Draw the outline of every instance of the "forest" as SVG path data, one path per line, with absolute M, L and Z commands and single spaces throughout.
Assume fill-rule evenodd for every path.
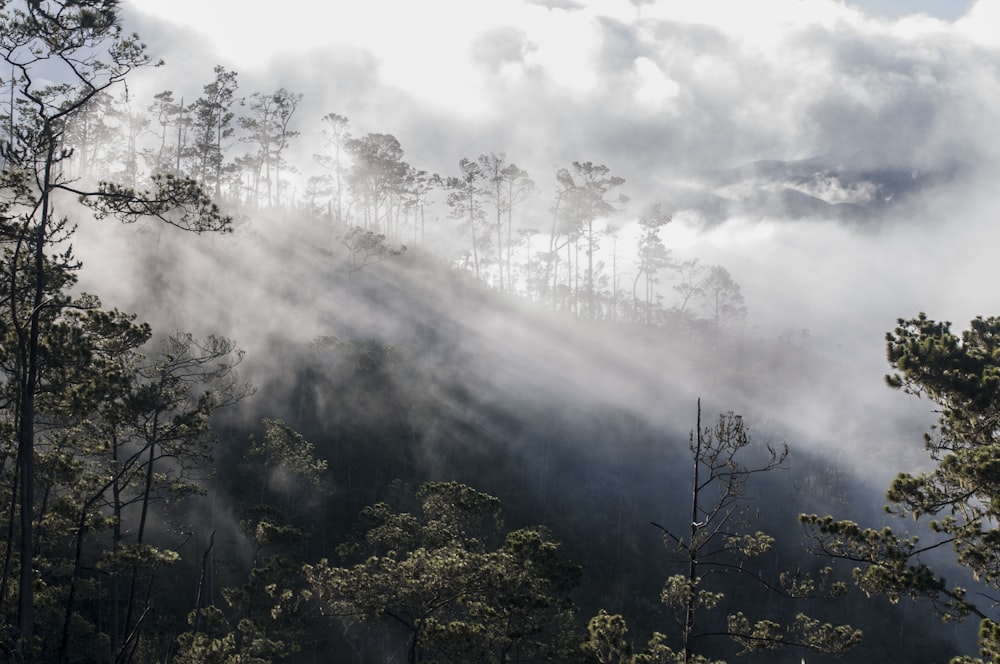
M 964 332 L 914 311 L 886 333 L 885 389 L 918 398 L 907 453 L 872 444 L 864 463 L 892 474 L 890 486 L 871 487 L 860 468 L 795 438 L 756 403 L 797 404 L 827 361 L 803 333 L 771 336 L 754 332 L 751 305 L 727 266 L 674 253 L 662 234 L 674 221 L 670 199 L 647 205 L 613 166 L 582 158 L 533 174 L 500 149 L 456 157 L 450 173 L 422 171 L 392 133 L 359 133 L 336 108 L 315 119 L 299 113 L 304 91 L 241 89 L 238 72 L 215 65 L 195 98 L 171 89 L 140 99 L 126 83 L 136 72 L 162 64 L 123 24 L 118 0 L 0 0 L 0 427 L 0 654 L 10 662 L 581 662 L 599 664 L 837 661 L 988 662 L 1000 654 L 1000 529 L 1000 441 L 1000 318 L 975 318 Z M 298 146 L 308 124 L 323 141 Z M 837 209 L 855 222 L 865 211 Z M 292 161 L 305 148 L 310 164 Z

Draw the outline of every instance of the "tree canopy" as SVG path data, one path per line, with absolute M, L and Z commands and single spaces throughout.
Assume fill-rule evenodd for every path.
M 399 511 L 382 502 L 363 510 L 364 533 L 357 540 L 342 547 L 347 566 L 331 566 L 325 559 L 305 570 L 314 591 L 335 616 L 354 621 L 386 620 L 403 628 L 409 641 L 407 660 L 413 664 L 440 657 L 454 661 L 503 662 L 539 662 L 566 661 L 577 648 L 572 636 L 573 603 L 570 594 L 579 582 L 581 569 L 564 558 L 559 546 L 543 528 L 524 528 L 503 535 L 499 499 L 453 481 L 424 484 L 416 494 L 419 510 Z
M 951 548 L 957 563 L 992 590 L 1000 587 L 1000 441 L 1000 317 L 976 318 L 962 334 L 953 333 L 950 322 L 936 322 L 922 313 L 912 320 L 900 319 L 894 331 L 887 334 L 887 359 L 895 371 L 885 377 L 889 387 L 933 401 L 939 420 L 924 436 L 924 444 L 935 467 L 927 472 L 898 474 L 887 491 L 888 513 L 925 523 L 934 538 L 926 543 L 917 536 L 899 535 L 888 527 L 878 530 L 829 516 L 807 515 L 800 517 L 813 535 L 817 552 L 855 562 L 855 583 L 868 594 L 882 594 L 894 602 L 904 597 L 928 598 L 945 619 L 961 619 L 971 614 L 981 618 L 981 655 L 990 662 L 1000 651 L 1000 618 L 992 601 L 981 602 L 970 597 L 966 589 L 948 581 L 927 560 L 928 553 Z

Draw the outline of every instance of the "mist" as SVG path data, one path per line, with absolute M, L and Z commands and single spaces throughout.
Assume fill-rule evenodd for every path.
M 624 179 L 629 205 L 608 222 L 626 228 L 655 201 L 674 216 L 661 235 L 674 257 L 724 265 L 741 286 L 749 311 L 747 334 L 764 340 L 794 334 L 831 368 L 813 368 L 814 410 L 829 401 L 819 394 L 859 395 L 857 403 L 831 403 L 823 422 L 856 421 L 858 440 L 836 444 L 867 449 L 863 409 L 910 417 L 913 405 L 879 385 L 885 370 L 882 338 L 897 320 L 920 312 L 961 325 L 977 314 L 990 314 L 997 299 L 985 274 L 995 236 L 991 190 L 1000 141 L 990 127 L 1000 104 L 997 51 L 978 28 L 996 5 L 980 1 L 954 22 L 917 14 L 889 20 L 834 2 L 787 2 L 761 13 L 721 1 L 683 10 L 653 3 L 555 4 L 527 3 L 475 13 L 449 4 L 448 8 L 466 29 L 431 38 L 437 22 L 421 12 L 405 34 L 392 30 L 364 42 L 375 29 L 369 14 L 391 6 L 316 19 L 329 28 L 329 39 L 305 29 L 294 44 L 283 38 L 286 16 L 271 16 L 273 35 L 257 35 L 263 16 L 204 15 L 197 26 L 175 26 L 133 9 L 128 20 L 167 64 L 129 81 L 133 97 L 167 88 L 191 98 L 198 94 L 197 63 L 218 62 L 239 71 L 241 90 L 267 90 L 282 86 L 305 93 L 294 122 L 302 134 L 293 144 L 301 179 L 317 170 L 310 155 L 321 150 L 318 118 L 329 111 L 347 115 L 354 133 L 387 132 L 397 136 L 412 165 L 445 175 L 456 171 L 458 159 L 498 151 L 529 172 L 540 189 L 520 213 L 522 225 L 547 228 L 555 168 L 576 159 L 606 164 Z M 308 242 L 282 231 L 283 220 L 251 219 L 233 238 L 213 239 L 219 254 L 174 259 L 207 261 L 215 280 L 189 286 L 177 305 L 185 323 L 217 320 L 245 342 L 277 334 L 268 321 L 289 319 L 283 314 L 255 321 L 251 313 L 288 305 L 272 298 L 276 274 L 288 279 L 311 308 L 288 313 L 305 340 L 331 326 L 368 327 L 392 338 L 393 320 L 367 320 L 374 315 L 348 293 L 325 293 L 304 275 L 323 272 L 319 249 L 337 241 L 320 233 Z M 601 344 L 628 383 L 698 384 L 691 377 L 649 366 L 630 367 L 610 339 Z M 444 305 L 437 311 L 455 324 L 488 335 L 516 317 L 495 321 Z M 429 243 L 461 242 L 456 223 L 438 213 Z M 519 352 L 530 354 L 546 335 L 529 329 L 498 336 L 519 339 Z M 794 168 L 775 173 L 746 167 L 763 160 L 806 165 L 807 182 Z M 656 412 L 658 405 L 642 402 L 643 387 L 608 392 L 630 395 L 637 411 Z M 214 301 L 215 312 L 203 312 L 194 304 L 203 297 Z M 807 196 L 809 207 L 792 205 L 788 193 Z M 526 326 L 546 327 L 529 307 Z M 173 271 L 176 277 L 205 272 L 193 268 Z M 587 376 L 573 374 L 573 383 L 586 389 Z M 665 276 L 661 292 L 670 297 L 672 284 Z M 294 261 L 279 257 L 286 241 Z M 104 279 L 90 263 L 89 279 Z M 202 79 L 209 80 L 210 66 L 201 64 Z
M 451 425 L 426 422 L 416 463 L 426 478 L 489 477 L 475 465 L 489 449 L 502 449 L 511 469 L 498 469 L 494 491 L 504 488 L 508 474 L 523 474 L 525 496 L 500 496 L 517 506 L 534 501 L 536 520 L 566 518 L 565 530 L 587 521 L 567 513 L 605 494 L 629 497 L 625 528 L 646 529 L 676 495 L 672 486 L 700 397 L 707 413 L 739 411 L 762 442 L 788 442 L 793 462 L 785 488 L 795 482 L 796 455 L 841 469 L 856 483 L 858 518 L 883 519 L 875 503 L 895 473 L 928 467 L 920 435 L 936 419 L 930 403 L 885 388 L 884 333 L 921 311 L 962 328 L 974 315 L 993 315 L 1000 306 L 990 270 L 1000 236 L 994 195 L 1000 139 L 993 126 L 1000 107 L 1000 46 L 980 29 L 1000 11 L 1000 2 L 980 0 L 954 21 L 915 14 L 888 20 L 842 2 L 807 0 L 752 12 L 744 2 L 710 2 L 682 10 L 668 2 L 492 2 L 474 12 L 459 3 L 441 3 L 437 17 L 381 2 L 334 16 L 312 16 L 306 8 L 230 14 L 207 8 L 196 26 L 134 2 L 125 19 L 167 64 L 129 78 L 130 101 L 141 108 L 161 89 L 193 100 L 218 63 L 239 72 L 241 91 L 286 89 L 304 94 L 293 121 L 300 134 L 289 148 L 298 202 L 322 150 L 319 118 L 334 111 L 350 118 L 352 133 L 383 132 L 396 135 L 414 167 L 454 175 L 460 158 L 500 151 L 534 178 L 539 192 L 519 210 L 521 227 L 547 229 L 557 168 L 576 160 L 605 164 L 624 180 L 629 203 L 607 222 L 634 238 L 636 220 L 656 202 L 674 217 L 660 234 L 674 258 L 724 266 L 740 286 L 749 312 L 744 325 L 709 346 L 675 330 L 635 329 L 568 317 L 525 299 L 497 293 L 448 267 L 465 238 L 441 208 L 428 222 L 428 236 L 403 255 L 345 273 L 337 231 L 289 212 L 238 212 L 233 235 L 193 239 L 173 229 L 81 223 L 76 245 L 84 264 L 79 287 L 167 332 L 174 329 L 232 337 L 248 353 L 240 372 L 259 387 L 245 411 L 312 422 L 312 415 L 333 422 L 358 404 L 321 391 L 290 407 L 300 379 L 289 367 L 347 371 L 317 339 L 374 339 L 409 353 L 394 380 L 417 382 L 415 403 L 430 403 Z M 401 13 L 408 27 L 377 36 L 378 13 Z M 676 281 L 664 274 L 659 292 L 670 302 Z M 296 42 L 285 21 L 291 16 L 302 29 Z M 641 551 L 658 537 L 643 529 Z

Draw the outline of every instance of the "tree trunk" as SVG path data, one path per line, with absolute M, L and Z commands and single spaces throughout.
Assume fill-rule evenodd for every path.
M 686 598 L 685 621 L 683 636 L 684 658 L 685 663 L 690 662 L 692 655 L 692 641 L 695 619 L 695 591 L 698 567 L 698 553 L 699 549 L 697 541 L 699 527 L 698 522 L 699 510 L 698 512 L 700 455 L 702 443 L 701 410 L 700 398 L 697 407 L 697 427 L 694 441 L 695 445 L 694 454 L 692 491 L 691 500 L 691 513 L 690 536 L 688 544 L 688 571 L 687 575 L 688 591 Z
M 47 149 L 44 167 L 39 222 L 34 230 L 33 269 L 35 280 L 29 326 L 26 337 L 22 328 L 18 330 L 20 350 L 22 361 L 19 399 L 20 403 L 18 429 L 18 464 L 21 477 L 20 506 L 20 520 L 21 526 L 18 625 L 21 640 L 22 654 L 29 660 L 34 633 L 34 611 L 33 574 L 34 560 L 33 537 L 34 485 L 34 447 L 35 393 L 37 389 L 39 366 L 40 315 L 44 300 L 45 280 L 45 254 L 47 221 L 51 212 L 50 190 L 56 145 L 50 123 L 46 123 L 43 134 Z M 13 300 L 11 306 L 17 307 Z

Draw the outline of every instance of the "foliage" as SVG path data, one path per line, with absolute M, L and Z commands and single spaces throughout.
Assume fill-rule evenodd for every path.
M 112 215 L 127 222 L 149 215 L 190 230 L 226 230 L 229 222 L 199 188 L 179 179 L 156 179 L 154 190 L 136 191 L 133 156 L 125 157 L 127 185 L 73 181 L 70 167 L 75 147 L 90 148 L 110 89 L 123 83 L 130 71 L 153 64 L 138 36 L 125 34 L 119 22 L 119 3 L 112 0 L 33 0 L 4 3 L 0 21 L 0 55 L 10 73 L 7 141 L 3 145 L 2 193 L 4 213 L 0 223 L 4 299 L 0 319 L 5 395 L 2 417 L 7 432 L 18 445 L 1 459 L 10 500 L 4 500 L 7 522 L 0 596 L 5 616 L 16 615 L 16 623 L 5 623 L 5 640 L 16 659 L 69 658 L 73 636 L 94 633 L 93 644 L 105 639 L 78 610 L 77 600 L 95 596 L 95 584 L 83 572 L 89 534 L 114 529 L 113 547 L 122 544 L 119 491 L 130 477 L 145 477 L 139 531 L 143 531 L 151 490 L 165 478 L 153 470 L 154 444 L 144 472 L 135 472 L 141 455 L 119 457 L 119 439 L 108 442 L 99 435 L 109 430 L 100 421 L 129 411 L 136 346 L 148 337 L 149 330 L 116 313 L 101 314 L 96 297 L 70 294 L 79 265 L 71 246 L 75 228 L 62 211 L 70 192 L 103 216 Z M 132 570 L 171 563 L 172 552 L 144 545 L 141 533 L 134 543 Z M 116 657 L 135 652 L 112 635 L 110 645 Z M 131 635 L 138 635 L 143 616 L 125 618 Z M 9 607 L 15 594 L 8 591 L 17 575 L 16 611 Z M 134 574 L 128 606 L 139 594 Z M 123 122 L 133 134 L 138 126 L 129 116 Z M 136 440 L 134 427 L 121 440 Z
M 483 186 L 488 178 L 488 172 L 484 170 L 483 164 L 478 161 L 462 157 L 459 163 L 460 176 L 449 177 L 444 183 L 448 190 L 447 203 L 450 209 L 449 216 L 461 222 L 462 227 L 469 229 L 471 240 L 471 256 L 473 263 L 473 272 L 478 279 L 482 277 L 482 264 L 485 260 L 485 248 L 489 242 L 489 236 L 485 234 L 486 214 L 487 197 L 489 190 Z M 466 267 L 469 260 L 465 259 Z
M 235 132 L 235 113 L 232 109 L 236 101 L 237 73 L 218 65 L 214 67 L 215 79 L 203 87 L 203 94 L 192 105 L 191 124 L 195 143 L 187 149 L 187 157 L 191 164 L 191 174 L 198 184 L 213 192 L 216 200 L 221 197 L 225 175 L 233 169 L 225 163 L 226 140 L 231 139 Z
M 143 218 L 153 217 L 184 230 L 199 232 L 211 231 L 218 232 L 231 232 L 231 218 L 222 215 L 217 204 L 205 192 L 195 180 L 167 173 L 163 175 L 156 174 L 151 177 L 153 188 L 139 191 L 110 182 L 100 183 L 94 192 L 85 192 L 68 186 L 64 188 L 80 195 L 80 201 L 93 209 L 98 219 L 114 216 L 128 224 Z
M 597 318 L 597 279 L 600 263 L 595 263 L 595 257 L 600 245 L 600 233 L 595 231 L 594 224 L 598 219 L 610 216 L 629 200 L 622 194 L 612 199 L 608 199 L 612 191 L 626 183 L 622 177 L 610 175 L 610 168 L 602 164 L 574 161 L 569 168 L 559 168 L 555 174 L 558 185 L 556 205 L 553 210 L 553 230 L 550 241 L 550 248 L 553 252 L 557 236 L 562 235 L 566 236 L 567 260 L 567 286 L 576 282 L 580 269 L 578 264 L 574 270 L 569 267 L 573 264 L 573 253 L 569 253 L 571 248 L 578 249 L 581 241 L 585 241 L 584 249 L 587 261 L 585 277 L 587 317 Z
M 324 560 L 305 569 L 313 590 L 334 616 L 357 621 L 387 620 L 402 627 L 408 635 L 408 662 L 421 662 L 437 656 L 462 661 L 559 661 L 574 650 L 570 633 L 573 605 L 569 595 L 580 579 L 580 569 L 563 558 L 559 545 L 540 527 L 509 532 L 498 545 L 501 534 L 500 507 L 498 499 L 457 483 L 428 483 L 417 492 L 420 513 L 401 512 L 382 502 L 363 510 L 364 532 L 361 538 L 343 549 L 348 558 L 364 558 L 351 566 L 334 567 Z
M 289 124 L 302 96 L 282 88 L 270 94 L 253 93 L 248 104 L 250 115 L 239 118 L 239 123 L 248 133 L 244 140 L 257 145 L 257 152 L 246 156 L 252 167 L 252 183 L 250 199 L 255 203 L 260 199 L 260 185 L 262 178 L 266 187 L 266 204 L 269 208 L 280 198 L 281 182 L 281 166 L 286 165 L 282 154 L 292 140 L 299 132 L 290 129 Z
M 887 493 L 889 514 L 925 521 L 935 537 L 930 544 L 922 544 L 916 536 L 899 536 L 890 527 L 876 530 L 828 516 L 803 515 L 799 518 L 808 528 L 820 554 L 853 561 L 856 584 L 869 595 L 879 594 L 896 603 L 903 596 L 929 599 L 944 620 L 962 619 L 973 613 L 981 619 L 980 646 L 984 658 L 991 661 L 997 648 L 997 615 L 970 600 L 965 589 L 936 574 L 925 558 L 929 552 L 951 547 L 958 564 L 970 570 L 975 579 L 995 589 L 1000 582 L 1000 534 L 995 525 L 1000 514 L 1000 483 L 998 479 L 1000 397 L 1000 319 L 977 317 L 960 336 L 953 333 L 949 322 L 935 322 L 922 313 L 915 319 L 899 321 L 894 331 L 886 335 L 887 359 L 895 372 L 885 377 L 889 386 L 912 395 L 929 398 L 938 408 L 938 421 L 924 437 L 924 445 L 936 466 L 932 471 L 917 474 L 901 473 L 894 479 Z
M 354 161 L 354 166 L 346 180 L 361 209 L 362 217 L 362 227 L 375 233 L 386 233 L 392 225 L 401 194 L 410 168 L 403 159 L 403 150 L 398 140 L 390 134 L 370 133 L 358 138 L 345 138 L 344 147 Z
M 678 653 L 663 643 L 666 637 L 660 633 L 655 633 L 643 651 L 636 653 L 625 637 L 628 631 L 625 619 L 619 615 L 610 615 L 602 610 L 588 622 L 588 639 L 580 646 L 584 653 L 600 664 L 678 664 L 685 661 L 683 653 Z M 694 654 L 688 661 L 692 664 L 724 664 Z
M 349 251 L 349 268 L 351 272 L 356 272 L 369 265 L 377 263 L 389 258 L 403 255 L 406 250 L 406 246 L 393 247 L 388 244 L 384 234 L 365 229 L 360 226 L 352 226 L 340 238 L 341 244 Z
M 301 563 L 335 542 L 336 523 L 326 530 L 332 495 L 350 513 L 366 499 L 358 479 L 333 488 L 322 452 L 282 420 L 264 420 L 264 433 L 233 466 L 216 465 L 212 414 L 251 393 L 233 371 L 243 356 L 229 339 L 172 334 L 151 345 L 152 330 L 129 314 L 102 309 L 98 298 L 77 292 L 73 214 L 133 223 L 151 217 L 183 230 L 228 232 L 233 222 L 217 205 L 297 206 L 280 175 L 292 171 L 282 155 L 297 133 L 290 124 L 302 95 L 284 89 L 238 98 L 237 74 L 219 66 L 195 103 L 161 91 L 144 117 L 113 93 L 134 69 L 154 64 L 138 37 L 122 31 L 117 0 L 0 0 L 0 54 L 5 63 L 0 218 L 0 459 L 2 571 L 0 575 L 0 650 L 4 658 L 23 661 L 272 661 L 292 658 L 331 631 L 314 623 L 320 607 L 342 624 L 372 630 L 395 624 L 406 633 L 411 660 L 440 656 L 459 661 L 578 661 L 572 591 L 582 575 L 547 529 L 538 526 L 505 533 L 496 499 L 456 483 L 424 485 L 414 505 L 377 503 L 363 513 L 364 527 L 338 567 L 322 562 L 301 573 Z M 458 177 L 446 181 L 406 164 L 400 142 L 389 133 L 351 137 L 344 116 L 326 115 L 330 153 L 317 160 L 329 172 L 315 181 L 306 215 L 319 214 L 326 196 L 331 242 L 342 242 L 350 271 L 403 253 L 401 224 L 411 221 L 414 241 L 424 241 L 424 209 L 437 190 L 472 234 L 471 259 L 476 275 L 491 287 L 536 298 L 578 315 L 663 325 L 676 313 L 692 317 L 696 301 L 715 328 L 736 326 L 747 314 L 738 285 L 722 267 L 701 268 L 695 259 L 675 264 L 659 232 L 671 217 L 659 206 L 640 220 L 632 297 L 604 272 L 600 244 L 613 233 L 594 224 L 618 212 L 626 199 L 612 195 L 624 182 L 605 166 L 581 161 L 556 171 L 549 252 L 539 251 L 529 214 L 513 215 L 534 191 L 535 183 L 502 152 L 461 160 Z M 766 555 L 775 540 L 748 527 L 753 518 L 728 498 L 745 495 L 725 453 L 706 466 L 723 488 L 717 513 L 703 508 L 696 480 L 693 530 L 670 543 L 705 573 L 670 576 L 660 596 L 667 604 L 702 615 L 730 602 L 710 579 L 729 564 L 749 571 L 752 557 Z M 977 446 L 979 452 L 941 451 L 942 475 L 932 481 L 903 475 L 890 494 L 912 515 L 929 516 L 957 486 L 977 493 L 969 504 L 935 522 L 935 529 L 984 580 L 997 581 L 991 547 L 992 494 L 994 450 Z M 977 612 L 962 589 L 949 586 L 914 561 L 924 550 L 914 539 L 817 521 L 827 536 L 855 537 L 871 563 L 857 581 L 870 592 L 930 595 L 945 613 Z M 854 638 L 854 632 L 800 616 L 786 626 L 732 612 L 725 631 L 748 650 L 792 640 L 830 651 Z M 685 660 L 658 634 L 639 652 L 627 644 L 624 618 L 603 612 L 594 618 L 584 650 L 590 659 L 637 663 Z M 234 525 L 216 548 L 214 512 L 209 527 L 181 506 L 202 493 L 216 468 L 241 487 L 230 494 Z M 340 462 L 383 456 L 370 488 L 377 495 L 397 469 L 410 466 L 411 439 L 392 449 L 339 433 L 331 436 Z M 997 377 L 984 369 L 994 352 L 991 345 L 978 360 L 951 368 L 941 393 L 975 394 L 984 412 L 993 406 Z M 359 360 L 350 379 L 380 383 L 399 358 L 395 346 L 347 347 Z M 777 583 L 791 596 L 813 596 L 835 591 L 831 580 L 792 575 Z M 991 414 L 973 428 L 964 409 L 938 435 L 958 440 L 992 434 Z M 658 287 L 673 267 L 683 302 L 670 311 Z M 999 627 L 983 620 L 983 657 L 993 657 Z M 325 433 L 363 407 L 344 397 Z M 719 545 L 721 568 L 709 571 L 708 541 Z M 400 404 L 393 395 L 379 394 L 383 414 Z M 230 150 L 243 142 L 252 152 L 233 160 Z M 151 126 L 156 146 L 136 145 Z M 139 173 L 140 156 L 151 170 Z
M 515 241 L 513 235 L 513 209 L 533 194 L 535 185 L 526 172 L 513 163 L 508 162 L 505 153 L 496 154 L 480 155 L 477 162 L 490 186 L 490 205 L 494 208 L 495 214 L 494 229 L 495 233 L 496 259 L 499 289 L 513 291 L 512 258 L 512 249 Z M 506 280 L 504 274 L 506 268 Z
M 699 283 L 698 290 L 705 295 L 704 307 L 711 323 L 716 330 L 724 326 L 737 324 L 743 321 L 746 316 L 747 311 L 740 287 L 724 267 L 716 265 L 709 268 L 707 276 Z
M 639 310 L 637 288 L 641 279 L 644 285 L 644 298 L 645 322 L 650 325 L 653 321 L 653 305 L 655 301 L 655 284 L 659 283 L 657 275 L 661 270 L 672 265 L 670 254 L 659 234 L 661 229 L 671 222 L 671 217 L 663 212 L 661 204 L 656 204 L 648 215 L 640 216 L 639 225 L 641 233 L 638 245 L 639 268 L 633 283 L 633 299 L 634 307 Z
M 311 591 L 306 587 L 301 573 L 302 547 L 310 534 L 303 517 L 309 511 L 322 506 L 321 500 L 328 492 L 324 478 L 328 462 L 316 457 L 314 446 L 283 421 L 264 419 L 264 439 L 252 437 L 243 468 L 246 493 L 232 496 L 243 506 L 239 527 L 252 552 L 252 562 L 244 583 L 223 589 L 224 607 L 202 600 L 188 618 L 189 629 L 180 635 L 178 661 L 272 662 L 292 657 L 317 639 Z
M 790 644 L 822 652 L 843 653 L 860 642 L 861 632 L 847 625 L 837 626 L 821 622 L 801 613 L 788 625 L 765 619 L 752 622 L 740 611 L 728 615 L 724 629 L 696 629 L 700 616 L 725 604 L 726 594 L 708 586 L 709 576 L 718 575 L 746 578 L 789 599 L 837 596 L 847 590 L 842 583 L 830 583 L 828 569 L 818 580 L 802 573 L 780 575 L 778 579 L 769 579 L 749 564 L 751 560 L 768 552 L 774 544 L 774 538 L 760 531 L 749 532 L 756 517 L 746 483 L 752 476 L 780 469 L 788 454 L 787 446 L 776 448 L 768 446 L 760 464 L 749 466 L 741 459 L 753 453 L 749 432 L 741 416 L 730 413 L 720 415 L 714 426 L 702 428 L 699 400 L 696 430 L 691 433 L 692 470 L 690 520 L 686 537 L 658 524 L 664 535 L 664 541 L 677 555 L 685 571 L 667 578 L 660 599 L 673 609 L 681 634 L 682 650 L 679 661 L 692 662 L 695 641 L 706 636 L 728 636 L 740 644 L 745 651 L 772 649 Z

